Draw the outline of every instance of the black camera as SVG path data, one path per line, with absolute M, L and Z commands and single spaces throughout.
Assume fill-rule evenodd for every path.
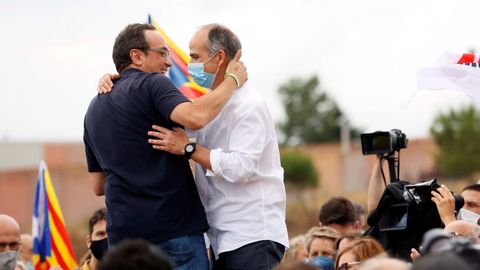
M 393 129 L 389 131 L 379 131 L 372 133 L 365 133 L 361 134 L 361 138 L 362 150 L 363 155 L 380 154 L 388 154 L 401 149 L 407 147 L 408 140 L 405 134 L 401 130 L 397 129 Z
M 432 198 L 431 192 L 436 190 L 441 186 L 437 182 L 436 178 L 429 181 L 422 182 L 417 184 L 413 184 L 405 185 L 403 195 L 406 202 L 414 203 L 418 206 L 422 206 L 427 203 L 431 203 L 431 196 Z M 463 196 L 457 195 L 452 192 L 452 194 L 455 200 L 455 209 L 458 210 L 463 207 L 464 203 Z

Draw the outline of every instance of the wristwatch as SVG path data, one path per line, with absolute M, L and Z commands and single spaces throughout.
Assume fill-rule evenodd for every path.
M 196 148 L 196 143 L 194 142 L 189 142 L 191 143 L 187 143 L 184 147 L 184 156 L 188 159 L 190 159 L 193 153 L 195 152 Z

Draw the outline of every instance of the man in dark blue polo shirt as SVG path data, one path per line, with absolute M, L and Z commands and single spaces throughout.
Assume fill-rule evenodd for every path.
M 154 123 L 170 129 L 174 127 L 182 126 L 192 129 L 202 128 L 219 113 L 236 88 L 246 81 L 247 75 L 244 65 L 239 60 L 239 52 L 228 70 L 237 79 L 227 79 L 217 89 L 192 102 L 183 96 L 164 74 L 171 65 L 168 50 L 161 36 L 152 26 L 144 24 L 133 24 L 128 26 L 117 36 L 113 50 L 113 57 L 117 70 L 122 75 L 114 84 L 115 90 L 109 94 L 96 96 L 92 101 L 85 116 L 84 137 L 88 168 L 93 184 L 93 189 L 97 195 L 105 195 L 106 205 L 108 210 L 107 225 L 109 244 L 113 245 L 127 238 L 143 238 L 153 243 L 167 253 L 177 269 L 209 269 L 203 234 L 208 228 L 204 210 L 199 198 L 187 158 L 155 150 L 148 144 L 148 132 Z

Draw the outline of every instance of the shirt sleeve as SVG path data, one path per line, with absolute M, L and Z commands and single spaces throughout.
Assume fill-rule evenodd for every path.
M 148 79 L 149 86 L 152 90 L 152 95 L 154 103 L 156 108 L 164 118 L 170 121 L 170 116 L 175 107 L 182 103 L 191 101 L 183 95 L 173 84 L 167 77 L 161 74 L 153 74 L 149 80 Z
M 96 156 L 95 155 L 93 150 L 90 145 L 87 132 L 85 129 L 83 140 L 84 138 L 85 151 L 87 164 L 88 172 L 103 172 L 103 169 L 99 163 Z
M 214 149 L 210 151 L 210 159 L 212 170 L 207 170 L 206 175 L 215 178 L 220 177 L 229 182 L 247 182 L 250 176 L 254 173 L 261 158 L 267 142 L 267 131 L 266 127 L 269 123 L 268 110 L 261 104 L 255 103 L 238 118 L 233 122 L 237 123 L 233 126 L 230 138 L 228 152 L 220 148 Z

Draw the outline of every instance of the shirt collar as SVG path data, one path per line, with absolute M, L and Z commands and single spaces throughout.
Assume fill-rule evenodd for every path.
M 143 72 L 142 70 L 136 68 L 130 67 L 128 68 L 127 68 L 121 72 L 121 76 L 124 76 L 129 75 L 134 73 Z

